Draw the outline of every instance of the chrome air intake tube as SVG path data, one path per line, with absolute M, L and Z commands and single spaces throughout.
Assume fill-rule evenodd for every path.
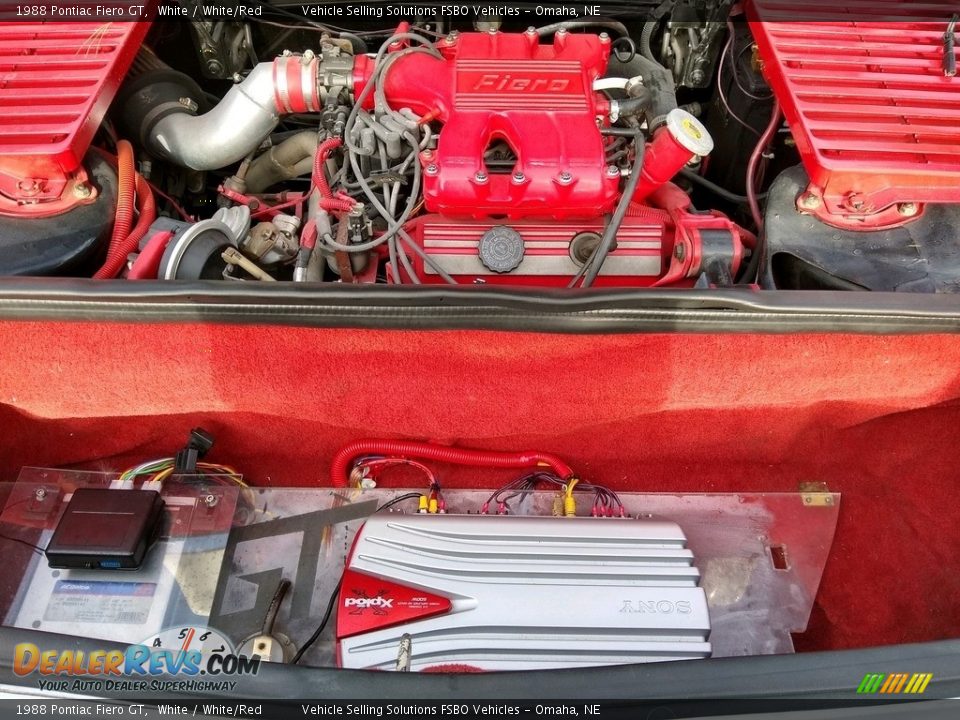
M 136 78 L 127 92 L 122 120 L 151 152 L 179 165 L 196 170 L 218 169 L 239 161 L 256 149 L 276 127 L 283 114 L 319 111 L 321 104 L 318 79 L 320 61 L 311 53 L 279 57 L 271 62 L 260 63 L 240 82 L 233 86 L 215 106 L 200 115 L 196 113 L 205 106 L 205 98 L 191 79 L 170 69 L 150 71 Z

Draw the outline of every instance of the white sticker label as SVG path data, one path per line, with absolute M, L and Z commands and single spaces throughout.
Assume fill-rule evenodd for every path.
M 147 622 L 157 584 L 140 582 L 86 581 L 58 580 L 48 602 L 44 616 L 44 621 L 54 621 L 78 623 L 143 624 Z

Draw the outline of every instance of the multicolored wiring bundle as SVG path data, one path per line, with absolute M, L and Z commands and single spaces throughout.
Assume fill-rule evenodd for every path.
M 565 480 L 550 471 L 538 471 L 526 474 L 495 491 L 481 507 L 481 514 L 489 514 L 491 506 L 496 505 L 496 514 L 501 515 L 512 514 L 511 501 L 519 497 L 521 501 L 541 486 L 545 485 L 557 487 L 560 491 L 554 502 L 553 514 L 571 517 L 576 515 L 577 506 L 574 491 L 593 493 L 594 499 L 590 515 L 594 517 L 627 517 L 624 506 L 616 492 L 604 486 L 584 482 L 575 477 Z
M 148 461 L 127 469 L 118 478 L 117 483 L 124 487 L 131 486 L 139 478 L 145 483 L 154 483 L 161 484 L 174 474 L 176 469 L 176 460 L 173 456 Z M 241 487 L 247 487 L 240 473 L 231 466 L 205 462 L 196 462 L 196 473 L 192 473 L 187 477 L 221 482 L 228 481 Z
M 497 515 L 513 514 L 517 511 L 510 503 L 518 498 L 522 501 L 541 486 L 552 486 L 559 490 L 553 508 L 553 515 L 572 517 L 577 514 L 577 500 L 575 494 L 592 493 L 593 501 L 590 515 L 594 517 L 627 517 L 624 506 L 616 492 L 604 486 L 581 481 L 574 472 L 554 458 L 537 453 L 521 454 L 501 462 L 501 454 L 491 453 L 489 457 L 474 458 L 475 451 L 406 442 L 396 449 L 397 455 L 366 454 L 354 454 L 351 465 L 344 461 L 358 448 L 371 449 L 391 446 L 387 441 L 367 441 L 356 444 L 357 448 L 349 446 L 339 453 L 334 478 L 339 479 L 342 471 L 346 471 L 350 486 L 362 489 L 376 487 L 378 474 L 391 468 L 410 467 L 423 474 L 428 484 L 428 492 L 419 495 L 418 513 L 446 513 L 447 509 L 440 483 L 434 470 L 422 462 L 407 456 L 417 454 L 431 457 L 443 453 L 441 461 L 484 467 L 508 467 L 514 464 L 541 465 L 543 469 L 533 469 L 494 492 L 480 508 L 480 514 L 489 514 L 493 506 Z M 564 477 L 549 465 L 557 465 L 568 472 Z M 546 458 L 553 462 L 544 462 L 542 458 Z

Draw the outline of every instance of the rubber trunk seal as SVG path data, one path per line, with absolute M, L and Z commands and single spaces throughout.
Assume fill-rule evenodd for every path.
M 435 330 L 482 329 L 528 332 L 595 334 L 663 332 L 700 333 L 773 333 L 828 332 L 884 334 L 954 333 L 960 331 L 960 295 L 931 295 L 819 291 L 689 290 L 586 291 L 582 292 L 535 291 L 514 292 L 480 288 L 398 288 L 374 286 L 299 286 L 291 284 L 257 284 L 250 289 L 220 282 L 98 282 L 82 279 L 43 279 L 11 278 L 0 282 L 0 320 L 68 320 L 98 322 L 174 322 L 264 324 L 316 327 Z

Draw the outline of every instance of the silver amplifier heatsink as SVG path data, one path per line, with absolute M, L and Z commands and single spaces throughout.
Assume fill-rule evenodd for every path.
M 698 585 L 699 574 L 681 528 L 672 522 L 649 520 L 468 515 L 372 516 L 359 531 L 344 576 L 338 604 L 337 636 L 340 664 L 349 668 L 395 669 L 404 634 L 412 641 L 411 670 L 445 669 L 515 670 L 578 667 L 701 658 L 710 656 L 710 622 L 705 593 Z

